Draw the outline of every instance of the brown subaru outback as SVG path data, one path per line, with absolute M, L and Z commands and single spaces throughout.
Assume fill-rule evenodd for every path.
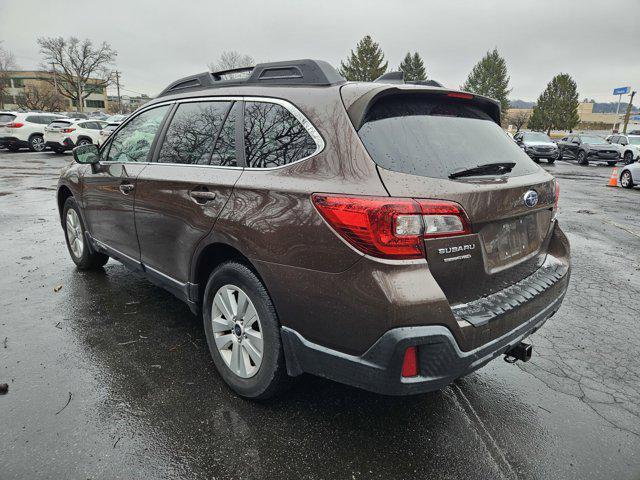
M 198 74 L 175 82 L 118 127 L 100 149 L 93 145 L 75 148 L 75 161 L 61 173 L 57 198 L 69 252 L 79 269 L 99 268 L 113 257 L 186 302 L 194 313 L 202 314 L 209 349 L 218 371 L 231 388 L 244 397 L 267 398 L 282 388 L 289 378 L 306 372 L 385 394 L 412 394 L 440 388 L 503 354 L 508 361 L 529 359 L 532 347 L 522 341 L 558 310 L 569 283 L 569 245 L 556 220 L 559 189 L 556 180 L 531 160 L 500 128 L 500 106 L 492 99 L 440 87 L 406 83 L 396 78 L 369 83 L 349 83 L 323 61 L 303 60 L 258 65 L 250 70 Z

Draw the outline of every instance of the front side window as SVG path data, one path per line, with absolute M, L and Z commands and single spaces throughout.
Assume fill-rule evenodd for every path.
M 155 137 L 165 116 L 169 110 L 169 105 L 148 110 L 138 115 L 120 129 L 114 136 L 109 148 L 106 160 L 116 162 L 143 162 L 147 161 L 148 155 Z
M 183 103 L 179 105 L 172 119 L 168 129 L 157 161 L 163 163 L 209 165 L 214 149 L 214 144 L 231 105 L 231 102 L 223 102 L 209 101 L 207 102 L 193 102 Z
M 282 166 L 302 159 L 311 155 L 315 152 L 317 145 L 308 132 L 292 113 L 279 104 L 263 102 L 246 102 L 244 116 L 244 131 L 246 166 L 253 168 L 265 168 Z

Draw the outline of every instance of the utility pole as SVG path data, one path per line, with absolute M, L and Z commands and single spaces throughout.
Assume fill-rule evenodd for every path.
M 626 134 L 631 111 L 632 107 L 632 104 L 636 91 L 632 91 L 631 94 L 630 98 L 626 111 L 624 119 L 624 124 L 623 133 Z
M 120 90 L 120 72 L 116 70 L 114 73 L 116 78 L 117 95 L 118 99 L 118 113 L 122 113 L 122 106 Z

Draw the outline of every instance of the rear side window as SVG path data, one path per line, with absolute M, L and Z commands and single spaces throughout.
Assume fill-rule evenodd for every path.
M 278 104 L 263 102 L 246 102 L 244 116 L 244 134 L 246 166 L 253 168 L 266 168 L 282 166 L 302 159 L 311 155 L 316 151 L 316 143 L 305 128 L 290 111 Z
M 455 171 L 490 163 L 503 162 L 517 163 L 508 176 L 518 176 L 535 172 L 538 168 L 518 146 L 506 136 L 500 126 L 493 121 L 490 116 L 475 106 L 463 100 L 414 96 L 385 97 L 373 105 L 358 133 L 373 160 L 381 167 L 393 171 L 434 178 L 447 178 Z
M 0 124 L 7 123 L 11 123 L 16 117 L 15 115 L 9 114 L 0 114 Z
M 214 149 L 214 144 L 231 105 L 231 102 L 212 102 L 193 102 L 183 103 L 179 105 L 168 128 L 158 159 L 162 163 L 209 165 Z

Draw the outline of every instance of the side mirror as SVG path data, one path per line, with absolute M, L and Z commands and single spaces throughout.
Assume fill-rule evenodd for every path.
M 99 151 L 97 145 L 92 144 L 75 147 L 73 150 L 73 155 L 76 162 L 82 164 L 97 164 L 99 160 Z

